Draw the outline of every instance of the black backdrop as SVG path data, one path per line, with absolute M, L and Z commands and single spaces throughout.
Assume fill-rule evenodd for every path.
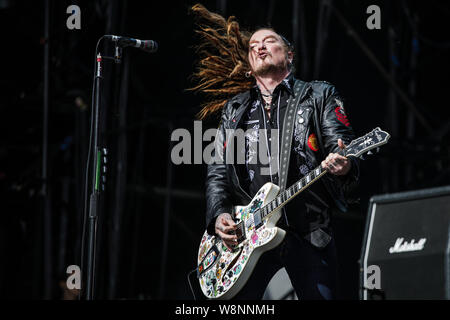
M 189 77 L 194 70 L 195 53 L 193 46 L 199 42 L 193 31 L 194 21 L 187 8 L 196 2 L 168 1 L 28 1 L 2 0 L 0 4 L 0 28 L 2 35 L 2 70 L 0 78 L 0 125 L 1 247 L 0 286 L 2 297 L 44 299 L 74 298 L 64 288 L 67 266 L 80 263 L 85 165 L 88 145 L 95 43 L 102 34 L 115 34 L 158 41 L 159 49 L 154 55 L 127 47 L 121 65 L 107 62 L 104 67 L 102 129 L 103 144 L 109 148 L 108 172 L 98 230 L 96 297 L 106 299 L 192 299 L 186 274 L 195 267 L 197 247 L 204 229 L 204 187 L 205 165 L 172 165 L 170 159 L 170 133 L 177 128 L 185 128 L 191 132 L 202 98 L 185 90 L 192 85 Z M 297 45 L 296 76 L 305 80 L 325 80 L 334 84 L 345 98 L 346 110 L 357 135 L 363 135 L 378 125 L 392 134 L 391 142 L 377 155 L 362 162 L 361 204 L 345 215 L 335 215 L 334 220 L 340 265 L 339 299 L 358 299 L 358 260 L 368 199 L 373 195 L 449 184 L 449 131 L 446 95 L 448 86 L 450 37 L 446 31 L 450 8 L 446 1 L 255 1 L 202 1 L 210 10 L 236 16 L 245 29 L 269 24 Z M 49 13 L 49 54 L 48 180 L 48 193 L 42 193 L 43 144 L 44 30 L 46 9 Z M 381 7 L 381 30 L 368 30 L 366 8 L 373 3 Z M 81 30 L 68 30 L 66 8 L 74 3 L 81 8 Z M 405 103 L 367 53 L 373 55 L 402 93 L 409 97 L 411 104 Z M 346 27 L 326 3 L 331 3 L 352 27 Z M 216 127 L 217 119 L 213 118 L 203 122 L 203 130 Z M 422 122 L 412 115 L 412 104 L 424 118 Z M 297 15 L 298 29 L 293 33 L 293 18 Z M 111 53 L 110 44 L 101 46 L 104 53 Z M 350 31 L 359 35 L 360 42 L 354 40 Z

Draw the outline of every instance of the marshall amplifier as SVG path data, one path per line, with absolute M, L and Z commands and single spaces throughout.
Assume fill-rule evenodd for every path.
M 450 299 L 450 186 L 419 190 L 415 191 L 375 196 L 370 199 L 365 231 L 360 260 L 360 298 L 364 300 L 385 299 Z

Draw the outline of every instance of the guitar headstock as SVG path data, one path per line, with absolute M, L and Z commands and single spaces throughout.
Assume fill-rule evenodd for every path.
M 366 153 L 371 154 L 371 150 L 376 148 L 387 143 L 390 137 L 390 134 L 384 131 L 377 127 L 370 132 L 365 135 L 354 140 L 345 148 L 345 156 L 363 157 L 361 156 Z

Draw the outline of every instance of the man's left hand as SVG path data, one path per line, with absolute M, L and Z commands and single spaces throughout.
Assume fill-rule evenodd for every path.
M 345 175 L 350 171 L 351 167 L 351 161 L 347 158 L 343 156 L 336 153 L 330 153 L 327 157 L 321 164 L 322 168 L 326 169 L 327 170 L 331 173 L 335 175 Z M 338 145 L 340 149 L 344 149 L 345 145 L 341 139 L 338 139 Z

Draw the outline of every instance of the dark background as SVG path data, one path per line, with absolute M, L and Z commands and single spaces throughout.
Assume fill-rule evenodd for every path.
M 187 11 L 194 1 L 54 1 L 0 0 L 1 59 L 0 92 L 0 193 L 0 287 L 1 297 L 16 299 L 75 299 L 75 294 L 64 290 L 67 266 L 81 263 L 86 158 L 88 149 L 95 46 L 98 39 L 106 33 L 158 41 L 159 49 L 154 55 L 132 48 L 124 49 L 121 65 L 108 60 L 104 65 L 101 124 L 102 144 L 109 149 L 106 188 L 102 194 L 98 230 L 96 288 L 94 297 L 104 299 L 193 299 L 187 280 L 188 272 L 195 268 L 198 245 L 205 228 L 204 178 L 206 165 L 195 164 L 173 165 L 170 160 L 170 133 L 178 127 L 191 131 L 203 97 L 188 92 L 196 58 L 194 47 L 198 43 L 193 18 Z M 358 264 L 368 202 L 372 195 L 440 186 L 450 184 L 449 159 L 449 120 L 447 106 L 450 37 L 448 30 L 450 7 L 446 1 L 325 1 L 305 0 L 283 1 L 202 1 L 212 11 L 237 17 L 242 27 L 250 29 L 270 25 L 296 44 L 296 76 L 304 80 L 325 80 L 334 84 L 345 99 L 346 111 L 357 135 L 362 135 L 378 126 L 392 134 L 391 141 L 376 155 L 361 163 L 361 204 L 346 214 L 336 214 L 334 221 L 340 265 L 339 299 L 358 299 Z M 49 103 L 48 126 L 44 126 L 45 57 L 44 50 L 47 39 L 49 50 Z M 381 30 L 368 30 L 366 8 L 373 3 L 381 7 Z M 66 8 L 74 3 L 81 8 L 81 30 L 68 30 Z M 111 55 L 114 47 L 104 41 L 100 47 L 102 54 Z M 203 121 L 203 130 L 217 126 L 217 118 Z M 48 132 L 48 153 L 44 147 L 44 127 Z M 46 9 L 48 13 L 49 38 L 45 38 Z M 338 11 L 351 27 L 338 18 Z

